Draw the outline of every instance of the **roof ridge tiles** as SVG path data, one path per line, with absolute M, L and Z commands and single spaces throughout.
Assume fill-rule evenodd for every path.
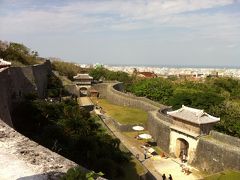
M 174 111 L 167 112 L 167 114 L 176 118 L 179 118 L 184 120 L 187 121 L 198 124 L 204 124 L 211 123 L 215 122 L 220 121 L 220 118 L 212 116 L 205 112 L 204 110 L 198 109 L 193 108 L 182 105 L 183 106 L 179 109 Z

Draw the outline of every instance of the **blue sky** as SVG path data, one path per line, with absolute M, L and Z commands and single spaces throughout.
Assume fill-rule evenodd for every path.
M 173 65 L 235 66 L 240 66 L 240 0 L 155 0 L 151 1 L 145 0 L 133 0 L 129 1 L 119 0 L 109 1 L 111 0 L 84 0 L 80 1 L 74 0 L 54 0 L 50 1 L 44 0 L 39 1 L 31 0 L 0 0 L 0 39 L 22 43 L 39 52 L 42 57 L 58 57 L 70 61 L 82 63 L 127 64 Z

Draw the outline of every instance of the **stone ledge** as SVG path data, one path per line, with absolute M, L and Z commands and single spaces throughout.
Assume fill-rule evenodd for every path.
M 59 179 L 59 176 L 66 172 L 69 168 L 77 166 L 77 164 L 50 150 L 32 141 L 28 138 L 22 135 L 10 127 L 1 120 L 0 121 L 0 160 L 1 158 L 0 167 L 0 179 L 22 179 L 27 178 L 46 179 L 51 177 L 53 179 Z

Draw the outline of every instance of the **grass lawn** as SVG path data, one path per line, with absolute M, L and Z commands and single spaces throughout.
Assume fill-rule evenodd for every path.
M 134 138 L 140 134 L 146 133 L 149 134 L 149 132 L 147 131 L 141 131 L 139 132 L 133 131 L 129 132 L 121 132 L 128 137 L 133 138 L 131 139 L 136 139 Z M 150 140 L 143 139 L 139 139 L 136 141 L 142 144 L 143 144 L 149 141 Z
M 240 178 L 240 172 L 230 170 L 226 170 L 228 171 L 225 171 L 211 175 L 203 179 L 206 180 L 239 180 Z
M 97 104 L 102 107 L 105 112 L 110 116 L 122 124 L 131 124 L 142 123 L 142 124 L 146 123 L 147 118 L 147 114 L 145 111 L 135 108 L 126 107 L 117 105 L 115 105 L 111 103 L 105 99 L 98 99 L 94 98 L 92 99 L 95 104 Z
M 149 134 L 149 132 L 147 131 L 141 131 L 139 132 L 123 132 L 123 134 L 133 139 L 135 139 L 135 137 L 139 134 L 145 133 Z M 156 152 L 156 153 L 160 155 L 164 152 L 161 148 L 156 145 L 157 146 L 151 146 Z M 149 142 L 149 141 L 149 140 L 142 139 L 138 139 L 137 142 L 143 145 L 144 144 L 148 142 Z M 150 143 L 151 141 L 150 139 Z

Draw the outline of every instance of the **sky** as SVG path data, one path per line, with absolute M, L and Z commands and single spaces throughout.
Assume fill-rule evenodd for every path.
M 11 41 L 24 44 L 33 50 L 38 51 L 40 56 L 45 57 L 57 57 L 69 61 L 80 63 L 125 64 L 153 65 L 210 66 L 240 66 L 240 0 L 131 0 L 50 0 L 0 0 L 0 40 Z

